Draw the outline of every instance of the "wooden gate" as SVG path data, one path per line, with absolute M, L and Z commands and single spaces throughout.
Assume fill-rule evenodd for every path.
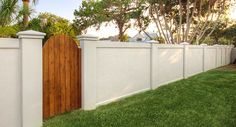
M 50 38 L 45 44 L 43 48 L 43 115 L 44 119 L 66 112 L 71 111 L 77 109 L 81 107 L 81 49 L 77 45 L 75 41 L 70 37 L 63 35 L 58 35 Z

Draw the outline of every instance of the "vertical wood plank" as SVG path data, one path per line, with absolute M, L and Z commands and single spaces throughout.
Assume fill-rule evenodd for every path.
M 50 100 L 49 98 L 50 104 L 50 116 L 54 116 L 55 112 L 55 92 L 54 77 L 55 76 L 54 69 L 54 36 L 51 41 L 50 39 L 49 42 L 49 67 L 50 65 L 49 70 L 49 85 L 50 83 L 49 94 L 50 94 L 49 96 Z
M 74 45 L 75 47 L 74 42 L 72 38 L 67 38 L 69 39 L 68 41 L 70 45 L 70 82 L 71 80 L 70 85 L 70 89 L 71 87 L 70 92 L 70 98 L 71 96 L 70 100 L 71 99 L 70 101 L 71 105 L 71 109 L 76 109 L 75 104 L 76 96 L 74 95 L 76 95 L 75 91 L 76 93 L 75 81 L 76 83 L 75 78 L 75 53 L 76 51 Z
M 49 75 L 49 60 L 48 62 L 49 56 L 48 47 L 48 43 L 46 43 L 44 48 L 43 49 L 43 108 L 44 106 L 43 111 L 43 116 L 44 118 L 48 118 L 50 114 L 49 115 L 49 111 L 50 113 L 49 108 L 50 110 L 49 105 L 50 105 L 49 102 L 49 77 L 48 79 Z
M 60 36 L 60 41 L 61 39 L 60 44 L 60 67 L 59 71 L 60 69 L 60 78 L 61 92 L 60 90 L 61 94 L 61 113 L 64 113 L 66 110 L 66 86 L 65 88 L 66 84 L 66 77 L 65 62 L 65 50 L 66 52 L 65 45 L 65 38 L 64 36 Z
M 82 52 L 80 48 L 78 50 L 78 58 L 80 59 L 77 60 L 78 64 L 78 71 L 77 69 L 78 75 L 78 85 L 77 83 L 78 87 L 78 93 L 79 91 L 78 96 L 78 108 L 81 108 L 82 104 L 82 63 L 81 65 L 82 61 L 81 62 L 82 58 L 82 56 L 81 58 Z
M 61 106 L 60 107 L 61 100 L 61 96 L 60 92 L 61 93 L 60 91 L 61 87 L 60 82 L 60 63 L 59 65 L 60 61 L 60 45 L 61 39 L 60 41 L 60 36 L 55 36 L 54 41 L 54 59 L 55 67 L 54 65 L 55 75 L 54 81 L 55 89 L 55 115 L 60 114 L 60 110 Z
M 65 68 L 66 72 L 66 111 L 70 111 L 70 106 L 71 108 L 70 103 L 70 98 L 71 98 L 70 94 L 71 96 L 70 91 L 70 81 L 71 83 L 70 79 L 71 81 L 70 76 L 70 43 L 68 41 L 68 37 L 65 37 L 66 39 L 65 43 L 66 47 L 66 52 L 65 50 L 66 59 L 65 57 L 66 63 L 66 67 L 65 65 L 66 69 Z

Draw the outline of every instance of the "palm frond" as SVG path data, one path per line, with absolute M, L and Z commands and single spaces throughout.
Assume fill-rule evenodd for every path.
M 17 4 L 18 0 L 0 0 L 0 26 L 2 26 L 9 25 L 14 19 L 14 17 L 17 12 Z

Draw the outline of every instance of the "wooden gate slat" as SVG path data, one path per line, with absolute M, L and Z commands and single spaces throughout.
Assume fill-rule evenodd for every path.
M 71 99 L 70 97 L 71 107 L 72 109 L 76 109 L 75 104 L 76 96 L 75 91 L 76 93 L 75 76 L 75 57 L 74 55 L 76 51 L 74 46 L 75 46 L 73 43 L 73 39 L 69 39 L 70 41 L 70 51 L 71 49 L 70 56 L 70 69 L 71 69 L 70 73 L 71 71 L 70 76 L 71 74 L 70 79 L 71 79 L 70 86 L 71 90 L 70 88 Z
M 60 77 L 61 93 L 61 113 L 65 112 L 66 110 L 66 89 L 65 84 L 66 86 L 66 79 L 65 81 L 66 76 L 65 69 L 65 49 L 66 51 L 65 47 L 66 49 L 65 45 L 65 41 L 66 41 L 64 36 L 60 36 L 60 41 L 61 39 L 60 44 L 61 44 L 60 47 Z
M 43 111 L 44 118 L 48 118 L 50 115 L 50 111 L 49 109 L 51 108 L 47 108 L 50 106 L 49 99 L 49 52 L 47 51 L 49 51 L 48 47 L 50 46 L 45 46 L 43 49 L 43 62 L 44 60 L 43 65 L 43 71 L 44 69 L 43 74 L 43 108 L 44 106 Z
M 82 87 L 82 63 L 81 65 L 82 61 L 81 63 L 82 59 L 81 55 L 82 57 L 82 52 L 80 48 L 78 48 L 77 53 L 78 56 L 76 57 L 78 58 L 76 62 L 77 62 L 77 68 L 78 66 L 77 73 L 78 71 L 77 75 L 79 76 L 76 76 L 78 84 L 77 85 L 78 89 L 77 90 L 78 94 L 77 92 L 78 96 L 77 98 L 78 104 L 77 108 L 78 107 L 81 107 L 82 105 L 82 100 L 81 102 L 82 94 L 81 95 Z
M 71 78 L 70 73 L 70 44 L 68 38 L 66 37 L 67 42 L 66 42 L 65 46 L 66 44 L 66 49 L 67 49 L 65 53 L 66 57 L 65 62 L 66 62 L 65 67 L 66 65 L 66 111 L 70 111 L 70 97 L 71 99 L 70 92 L 70 80 L 71 82 L 70 76 Z
M 55 77 L 54 68 L 54 48 L 55 50 L 54 45 L 54 38 L 49 44 L 49 86 L 50 84 L 49 92 L 50 90 L 49 95 L 50 93 L 49 97 L 50 99 L 49 98 L 50 102 L 50 116 L 53 116 L 55 112 L 55 90 L 54 75 Z
M 60 82 L 60 70 L 57 68 L 60 68 L 60 64 L 57 64 L 58 63 L 60 63 L 60 53 L 58 49 L 60 49 L 60 39 L 59 37 L 55 37 L 54 42 L 54 60 L 56 61 L 54 61 L 56 64 L 54 65 L 55 75 L 54 79 L 55 89 L 55 115 L 58 114 L 60 114 L 60 106 L 61 108 L 60 103 L 61 100 L 60 97 L 61 99 L 60 95 L 61 97 L 60 90 L 61 89 Z
M 81 50 L 77 46 L 76 42 L 70 37 L 63 35 L 58 35 L 50 38 L 45 44 L 43 48 L 43 113 L 44 119 L 66 112 L 71 111 L 77 109 L 81 107 L 81 55 Z

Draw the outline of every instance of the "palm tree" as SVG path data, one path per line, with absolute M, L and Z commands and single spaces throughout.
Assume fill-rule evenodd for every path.
M 29 0 L 22 0 L 23 4 L 23 8 L 19 11 L 18 6 L 17 4 L 19 0 L 0 0 L 0 26 L 5 26 L 10 24 L 14 18 L 14 17 L 19 18 L 19 17 L 23 17 L 23 28 L 26 28 L 28 25 L 30 12 L 30 8 L 29 5 L 31 1 Z M 35 5 L 37 2 L 37 0 L 32 0 L 32 1 Z M 18 13 L 20 14 L 17 14 Z
M 17 11 L 17 2 L 19 1 L 15 0 L 0 0 L 0 26 L 4 26 L 9 25 L 12 21 L 14 17 L 14 13 L 15 15 Z
M 23 25 L 25 29 L 28 25 L 30 12 L 30 8 L 29 5 L 31 1 L 29 0 L 22 0 L 23 4 L 23 13 L 24 11 L 23 16 Z M 35 5 L 37 2 L 37 0 L 32 0 L 32 1 Z

